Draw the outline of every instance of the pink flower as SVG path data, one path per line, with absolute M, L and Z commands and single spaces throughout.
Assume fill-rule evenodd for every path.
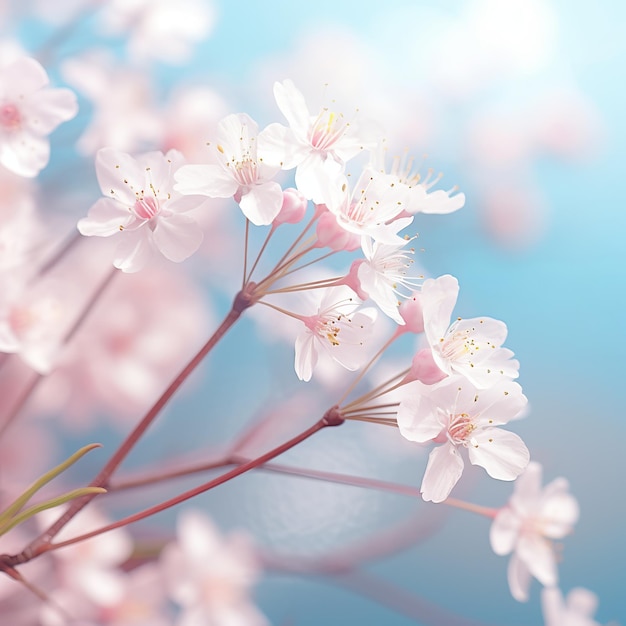
M 68 89 L 52 89 L 47 87 L 49 81 L 45 70 L 36 60 L 23 56 L 0 69 L 0 164 L 17 174 L 27 177 L 35 177 L 49 162 L 50 146 L 47 137 L 60 123 L 74 117 L 78 109 L 75 95 Z
M 267 624 L 264 617 L 253 604 L 249 596 L 250 589 L 260 575 L 252 547 L 244 535 L 233 535 L 222 537 L 209 519 L 199 512 L 186 511 L 178 518 L 177 541 L 166 546 L 161 555 L 161 564 L 171 599 L 182 608 L 182 613 L 176 623 L 179 626 L 192 626 L 208 624 L 215 626 L 263 626 Z
M 223 198 L 234 197 L 246 217 L 255 225 L 266 225 L 272 223 L 281 210 L 283 199 L 282 189 L 278 183 L 271 181 L 279 168 L 266 165 L 263 160 L 257 156 L 257 145 L 258 125 L 246 114 L 232 114 L 223 119 L 218 126 L 218 141 L 215 147 L 218 164 L 200 165 L 188 165 L 180 169 L 176 176 L 177 184 L 175 189 L 184 194 L 199 194 L 214 198 Z
M 518 377 L 519 362 L 511 358 L 514 352 L 501 347 L 507 335 L 507 328 L 504 322 L 487 317 L 466 319 L 459 318 L 449 326 L 449 321 L 457 299 L 459 287 L 457 279 L 448 274 L 435 279 L 427 279 L 422 286 L 421 297 L 424 325 L 424 332 L 436 363 L 443 372 L 449 375 L 457 373 L 462 375 L 478 388 L 486 388 L 496 384 L 503 379 L 513 379 Z
M 361 302 L 354 292 L 346 287 L 333 287 L 325 291 L 315 315 L 301 317 L 306 329 L 297 337 L 295 347 L 295 369 L 299 379 L 306 381 L 310 381 L 314 369 L 318 366 L 323 367 L 323 361 L 330 358 L 350 371 L 357 370 L 368 357 L 364 347 L 372 334 L 376 311 L 372 309 L 356 310 Z
M 440 502 L 446 499 L 462 474 L 464 462 L 457 448 L 467 448 L 471 464 L 482 466 L 491 477 L 501 480 L 514 480 L 528 465 L 529 453 L 524 443 L 516 434 L 497 428 L 518 416 L 528 403 L 518 383 L 503 381 L 487 390 L 480 390 L 460 376 L 452 376 L 435 385 L 425 385 L 419 382 L 413 382 L 406 385 L 403 399 L 398 407 L 397 420 L 401 434 L 409 440 L 423 443 L 431 440 L 444 445 L 434 449 L 430 454 L 421 489 L 423 500 Z
M 531 574 L 546 586 L 555 586 L 558 582 L 558 576 L 555 553 L 552 540 L 561 539 L 570 533 L 579 516 L 578 502 L 568 492 L 568 482 L 563 478 L 557 478 L 542 489 L 541 484 L 542 467 L 537 463 L 530 463 L 526 471 L 516 482 L 513 495 L 507 506 L 500 510 L 491 527 L 490 538 L 492 548 L 497 555 L 513 553 L 508 566 L 508 580 L 513 597 L 519 601 L 527 601 Z
M 107 237 L 114 235 L 120 239 L 113 264 L 124 272 L 137 272 L 149 263 L 157 252 L 173 262 L 181 262 L 193 254 L 198 248 L 203 238 L 203 234 L 194 219 L 184 214 L 200 205 L 204 199 L 196 196 L 183 196 L 173 190 L 174 174 L 184 162 L 182 155 L 172 149 L 165 155 L 157 151 L 140 155 L 136 159 L 129 155 L 109 148 L 99 150 L 96 159 L 96 171 L 101 190 L 106 197 L 99 200 L 92 206 L 87 217 L 78 221 L 78 228 L 82 235 Z
M 274 86 L 274 95 L 279 108 L 289 123 L 289 128 L 277 123 L 269 125 L 260 139 L 260 148 L 266 161 L 286 169 L 296 168 L 295 181 L 299 191 L 317 203 L 325 203 L 328 199 L 329 184 L 337 180 L 344 170 L 345 163 L 363 150 L 374 147 L 378 138 L 378 132 L 325 107 L 321 109 L 317 115 L 311 115 L 305 101 L 304 97 L 291 80 L 286 80 L 281 83 L 276 82 Z

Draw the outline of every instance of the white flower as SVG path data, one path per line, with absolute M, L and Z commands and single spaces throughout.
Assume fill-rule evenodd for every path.
M 403 399 L 398 408 L 397 419 L 401 434 L 409 440 L 422 443 L 433 440 L 444 444 L 431 452 L 421 487 L 423 500 L 438 502 L 445 500 L 462 474 L 464 462 L 457 448 L 467 448 L 471 464 L 482 466 L 491 477 L 502 480 L 514 480 L 528 465 L 529 453 L 524 443 L 516 434 L 497 428 L 518 416 L 527 404 L 527 400 L 518 384 L 510 381 L 502 381 L 497 385 L 485 390 L 478 389 L 460 376 L 453 376 L 435 385 L 425 385 L 417 381 L 406 385 Z
M 359 235 L 367 235 L 381 243 L 393 245 L 399 245 L 407 242 L 397 233 L 413 222 L 413 217 L 399 217 L 404 210 L 404 192 L 396 183 L 394 178 L 388 175 L 378 173 L 373 170 L 366 168 L 362 173 L 351 193 L 346 181 L 340 186 L 341 192 L 335 195 L 327 204 L 328 209 L 335 215 L 338 225 L 346 231 Z
M 514 352 L 500 346 L 506 338 L 507 330 L 504 322 L 487 317 L 464 319 L 459 318 L 448 327 L 449 321 L 457 299 L 459 287 L 457 279 L 448 274 L 435 279 L 428 279 L 423 284 L 421 294 L 425 336 L 432 351 L 434 360 L 443 372 L 449 375 L 455 372 L 461 374 L 478 388 L 488 388 L 503 379 L 513 379 L 518 377 L 519 362 L 511 358 Z
M 27 177 L 34 177 L 48 164 L 50 147 L 47 137 L 60 123 L 74 117 L 78 109 L 75 95 L 69 89 L 52 89 L 47 87 L 49 81 L 45 70 L 36 60 L 23 56 L 0 69 L 0 164 L 17 174 Z
M 601 626 L 592 618 L 598 607 L 598 597 L 592 592 L 583 588 L 575 588 L 570 591 L 565 600 L 560 589 L 553 587 L 547 587 L 542 590 L 541 599 L 545 626 Z
M 456 192 L 458 188 L 454 187 L 448 191 L 440 190 L 430 191 L 433 186 L 442 179 L 442 173 L 433 178 L 433 170 L 428 170 L 426 177 L 422 178 L 419 172 L 413 172 L 413 158 L 406 160 L 406 155 L 402 158 L 398 157 L 394 158 L 388 173 L 385 166 L 384 152 L 380 152 L 374 160 L 375 167 L 382 173 L 386 173 L 395 177 L 398 185 L 405 189 L 406 197 L 404 209 L 407 213 L 446 214 L 456 211 L 465 205 L 465 194 Z
M 398 311 L 399 304 L 398 296 L 406 297 L 399 290 L 400 286 L 410 291 L 416 287 L 416 279 L 405 275 L 413 262 L 411 257 L 412 251 L 403 250 L 405 242 L 401 245 L 392 245 L 375 242 L 368 236 L 362 236 L 362 249 L 366 259 L 359 264 L 357 272 L 360 287 L 378 306 L 383 312 L 400 325 L 404 325 L 405 321 Z
M 372 333 L 376 312 L 372 309 L 356 310 L 360 301 L 354 292 L 346 287 L 335 287 L 325 290 L 316 315 L 301 318 L 305 325 L 305 330 L 297 337 L 295 347 L 295 370 L 300 380 L 309 381 L 320 357 L 330 358 L 352 372 L 359 368 L 368 356 L 364 346 Z
M 289 123 L 289 128 L 277 123 L 268 126 L 260 142 L 266 160 L 287 170 L 297 166 L 295 177 L 296 186 L 305 196 L 317 203 L 324 203 L 328 201 L 329 182 L 336 181 L 343 171 L 346 162 L 365 149 L 371 148 L 376 144 L 378 132 L 325 107 L 321 109 L 317 115 L 311 115 L 305 101 L 304 97 L 290 79 L 274 85 L 274 95 L 279 108 Z
M 92 206 L 87 217 L 78 221 L 78 228 L 82 235 L 107 237 L 114 235 L 120 239 L 113 265 L 126 272 L 138 271 L 151 261 L 157 251 L 171 261 L 182 262 L 198 249 L 204 236 L 194 219 L 184 213 L 198 207 L 205 200 L 197 196 L 183 196 L 173 190 L 173 174 L 184 162 L 182 155 L 171 149 L 165 156 L 160 152 L 153 152 L 140 155 L 136 159 L 129 155 L 109 148 L 99 150 L 96 159 L 96 171 L 101 190 L 106 197 L 99 200 Z
M 527 601 L 531 575 L 538 579 L 544 586 L 555 586 L 558 582 L 558 576 L 555 553 L 552 540 L 561 539 L 570 533 L 579 516 L 578 502 L 568 492 L 568 482 L 563 478 L 557 478 L 542 489 L 541 484 L 542 467 L 537 463 L 530 463 L 526 471 L 516 482 L 513 495 L 507 506 L 500 511 L 492 524 L 490 532 L 490 540 L 492 548 L 497 555 L 513 553 L 509 563 L 508 580 L 512 595 L 519 601 Z
M 234 197 L 246 217 L 256 225 L 266 225 L 271 223 L 280 211 L 283 199 L 282 189 L 278 183 L 270 181 L 280 168 L 266 165 L 257 155 L 257 145 L 258 125 L 246 114 L 234 114 L 226 117 L 218 124 L 218 141 L 216 145 L 216 155 L 218 164 L 184 166 L 176 175 L 177 184 L 175 189 L 185 194 L 200 194 L 215 198 Z

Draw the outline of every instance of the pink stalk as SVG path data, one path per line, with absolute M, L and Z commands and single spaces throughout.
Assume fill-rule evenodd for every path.
M 92 481 L 89 486 L 106 487 L 112 475 L 125 459 L 174 394 L 247 308 L 254 304 L 254 283 L 249 283 L 246 288 L 238 293 L 228 314 L 216 331 L 167 388 L 134 429 L 121 444 L 100 472 Z M 48 548 L 51 539 L 56 536 L 67 523 L 96 496 L 89 495 L 73 501 L 63 515 L 46 530 L 31 542 L 22 553 L 16 556 L 15 564 L 27 561 Z
M 343 424 L 344 420 L 337 408 L 333 407 L 319 420 L 312 426 L 293 438 L 261 456 L 240 465 L 210 481 L 142 511 L 124 518 L 118 521 L 93 531 L 56 544 L 44 543 L 39 545 L 38 549 L 27 560 L 39 554 L 77 543 L 112 530 L 128 525 L 154 515 L 179 504 L 231 480 L 236 477 L 260 466 L 299 444 L 324 428 Z M 14 565 L 20 563 L 24 553 L 3 560 L 3 564 Z

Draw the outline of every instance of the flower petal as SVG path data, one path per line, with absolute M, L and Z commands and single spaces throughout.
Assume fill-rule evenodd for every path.
M 448 497 L 452 489 L 458 481 L 462 473 L 464 465 L 461 457 L 458 451 L 454 445 L 448 443 L 431 451 L 421 487 L 422 496 L 425 501 L 442 502 Z
M 469 459 L 472 464 L 482 466 L 492 478 L 503 480 L 515 480 L 524 470 L 528 464 L 530 455 L 526 446 L 517 434 L 498 428 L 487 428 L 478 431 L 472 436 L 468 447 Z
M 166 218 L 164 217 L 158 220 L 157 224 L 152 234 L 154 243 L 159 251 L 168 259 L 174 262 L 181 262 L 197 251 L 203 239 L 203 233 L 195 221 L 191 218 L 185 215 L 178 215 L 174 214 Z

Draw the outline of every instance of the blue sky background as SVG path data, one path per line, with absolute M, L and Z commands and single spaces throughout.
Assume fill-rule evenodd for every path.
M 531 403 L 531 414 L 515 426 L 545 470 L 545 479 L 566 476 L 582 508 L 575 534 L 566 540 L 561 571 L 562 589 L 584 586 L 600 595 L 599 622 L 626 621 L 626 550 L 623 539 L 626 502 L 624 493 L 626 421 L 623 398 L 626 333 L 622 317 L 626 302 L 626 210 L 622 188 L 626 155 L 626 81 L 626 4 L 613 0 L 589 3 L 545 0 L 556 24 L 549 57 L 539 69 L 504 72 L 470 97 L 433 99 L 440 123 L 426 145 L 408 145 L 416 154 L 429 153 L 428 161 L 467 194 L 467 206 L 457 214 L 416 219 L 425 266 L 431 275 L 454 273 L 462 287 L 457 312 L 465 317 L 483 314 L 507 321 L 510 346 L 521 360 L 521 383 Z M 240 2 L 216 1 L 217 21 L 210 39 L 198 46 L 192 62 L 184 68 L 160 66 L 153 73 L 164 95 L 177 82 L 205 83 L 223 93 L 235 111 L 246 111 L 263 123 L 282 120 L 272 101 L 271 88 L 304 39 L 329 32 L 359 40 L 372 56 L 353 63 L 355 82 L 364 81 L 372 57 L 398 95 L 433 88 L 431 68 L 441 61 L 427 45 L 441 22 L 461 20 L 470 2 L 397 1 Z M 543 198 L 543 229 L 527 246 L 512 248 L 495 241 L 485 230 L 477 165 L 468 159 L 466 126 L 471 117 L 498 108 L 514 111 L 550 87 L 561 83 L 582 96 L 598 118 L 597 132 L 588 153 L 561 159 L 538 153 L 528 160 L 525 175 Z M 430 517 L 433 507 L 341 487 L 304 484 L 296 479 L 250 476 L 199 501 L 223 526 L 244 525 L 273 549 L 300 549 L 315 554 L 337 548 L 418 511 Z M 485 623 L 512 626 L 542 624 L 536 583 L 529 604 L 520 605 L 509 596 L 505 576 L 507 560 L 492 554 L 488 542 L 488 521 L 455 511 L 433 538 L 370 567 L 369 572 L 451 611 Z M 206 430 L 207 438 L 224 436 L 234 425 L 198 422 L 208 409 L 247 419 L 259 411 L 259 404 L 283 397 L 282 376 L 290 377 L 290 350 L 284 349 L 288 364 L 279 363 L 274 346 L 253 351 L 255 327 L 247 320 L 214 354 L 204 372 L 211 384 L 173 405 L 196 421 L 194 427 L 157 428 L 157 452 L 191 445 Z M 417 623 L 328 580 L 271 575 L 259 586 L 258 601 L 274 624 L 402 624 Z M 381 476 L 419 486 L 424 457 L 378 453 L 370 435 L 351 425 L 331 443 L 330 435 L 302 448 L 293 461 Z M 478 470 L 469 472 L 466 498 L 492 507 L 505 503 L 511 486 L 490 481 Z M 91 41 L 87 29 L 79 31 L 63 50 L 65 56 Z M 461 65 L 472 50 L 450 48 L 446 66 Z M 44 27 L 29 21 L 23 29 L 24 39 L 38 40 Z M 336 67 L 319 51 L 333 79 Z M 497 184 L 500 170 L 483 173 Z M 360 95 L 369 85 L 356 84 Z

